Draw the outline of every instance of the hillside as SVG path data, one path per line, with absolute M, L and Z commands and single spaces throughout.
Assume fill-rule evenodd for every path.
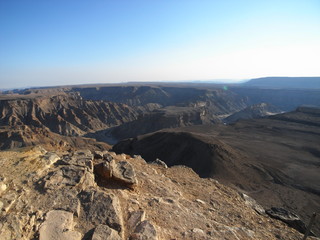
M 304 107 L 293 112 L 276 115 L 262 119 L 240 121 L 233 125 L 192 126 L 178 129 L 164 130 L 135 138 L 121 141 L 113 147 L 114 151 L 132 154 L 141 154 L 146 160 L 151 161 L 159 158 L 171 166 L 183 164 L 193 168 L 201 177 L 212 177 L 226 184 L 234 186 L 246 192 L 266 207 L 281 206 L 296 212 L 305 220 L 310 218 L 310 214 L 320 208 L 319 166 L 320 162 L 319 154 L 320 130 L 319 126 L 320 116 L 317 109 Z M 319 234 L 320 226 L 318 222 L 317 230 Z
M 283 222 L 271 218 L 261 212 L 261 208 L 251 199 L 211 179 L 201 179 L 191 169 L 180 166 L 168 168 L 162 165 L 148 164 L 140 157 L 131 158 L 125 155 L 117 155 L 111 152 L 92 152 L 85 150 L 70 152 L 48 152 L 42 148 L 36 147 L 10 151 L 0 152 L 0 161 L 3 168 L 1 175 L 1 182 L 0 203 L 2 208 L 0 229 L 1 239 L 5 240 L 18 239 L 38 239 L 43 240 L 60 239 L 77 240 L 84 239 L 112 239 L 116 240 L 127 239 L 146 239 L 150 240 L 171 239 L 209 239 L 213 240 L 228 239 L 249 240 L 263 239 L 274 240 L 278 239 L 289 240 L 299 240 L 303 237 L 299 232 L 286 226 Z M 113 165 L 111 175 L 105 175 L 107 169 Z M 117 166 L 121 166 L 125 169 L 124 173 L 119 172 Z M 260 215 L 255 209 L 260 209 Z

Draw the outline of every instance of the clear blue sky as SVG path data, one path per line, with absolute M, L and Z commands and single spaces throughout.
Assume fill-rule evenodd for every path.
M 85 0 L 0 0 L 0 89 L 4 88 L 69 84 L 139 81 L 201 80 L 216 79 L 244 79 L 268 76 L 320 76 L 320 0 L 270 0 L 266 1 L 226 0 L 197 0 L 193 1 L 183 0 L 148 0 L 144 1 L 126 0 Z

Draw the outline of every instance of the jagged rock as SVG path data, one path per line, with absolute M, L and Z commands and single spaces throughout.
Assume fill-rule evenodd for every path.
M 130 213 L 129 216 L 127 223 L 128 228 L 130 232 L 134 231 L 134 230 L 140 222 L 144 221 L 145 219 L 145 211 L 139 210 L 140 211 L 135 211 Z
M 69 212 L 72 212 L 75 216 L 79 217 L 80 215 L 81 204 L 79 199 L 71 195 L 65 195 L 65 198 L 63 202 L 64 205 L 60 206 L 60 208 Z
M 109 153 L 107 152 L 103 154 L 103 159 L 109 162 L 113 160 L 114 159 L 112 155 Z
M 303 221 L 295 214 L 285 209 L 281 208 L 272 207 L 271 209 L 266 210 L 266 213 L 273 218 L 278 219 L 286 223 L 291 227 L 297 230 L 302 233 L 305 233 L 306 229 L 306 227 Z M 309 234 L 312 236 L 314 236 L 313 232 Z
M 57 171 L 53 172 L 47 177 L 45 181 L 44 188 L 47 190 L 55 190 L 62 187 L 67 186 L 75 186 L 80 183 L 81 180 L 84 175 L 86 170 L 80 167 L 74 166 L 70 165 L 72 166 L 64 166 L 57 170 Z
M 137 182 L 137 181 L 135 172 L 131 164 L 126 161 L 121 161 L 116 163 L 113 161 L 109 164 L 111 164 L 112 172 L 112 177 L 116 180 L 120 181 L 131 186 L 138 183 Z
M 150 164 L 154 164 L 162 166 L 165 168 L 168 168 L 167 164 L 163 161 L 157 158 L 155 161 L 150 162 Z
M 80 240 L 82 236 L 79 232 L 73 230 L 75 224 L 73 221 L 73 215 L 72 213 L 61 210 L 53 210 L 47 213 L 45 222 L 41 225 L 39 230 L 40 236 L 39 240 Z
M 137 181 L 135 172 L 131 164 L 126 161 L 123 161 L 117 162 L 114 160 L 109 161 L 111 162 L 105 161 L 100 163 L 96 165 L 95 166 L 95 171 L 98 175 L 104 179 L 108 179 L 113 178 L 113 179 L 121 182 L 131 187 L 135 184 L 137 184 Z
M 85 172 L 80 182 L 81 188 L 83 190 L 89 189 L 96 186 L 95 177 L 94 179 L 94 174 L 92 172 L 86 171 Z
M 111 164 L 108 162 L 105 161 L 95 165 L 95 171 L 98 175 L 104 179 L 108 179 L 112 177 L 112 173 Z
M 156 240 L 158 239 L 156 230 L 154 226 L 147 220 L 146 220 L 142 222 L 136 227 L 136 228 L 134 232 L 130 237 L 130 240 Z
M 93 171 L 93 155 L 90 150 L 83 151 L 83 150 L 81 151 L 76 151 L 69 161 L 67 162 L 70 164 L 82 167 L 86 167 L 90 170 L 88 171 Z
M 94 151 L 94 159 L 103 159 L 103 156 L 104 152 L 100 151 Z
M 121 232 L 123 228 L 123 220 L 122 213 L 118 198 L 112 194 L 108 194 L 104 192 L 92 191 L 82 192 L 81 195 L 82 203 L 86 211 L 86 217 L 91 223 L 95 225 L 102 224 L 106 224 L 119 232 Z
M 92 238 L 92 240 L 103 240 L 107 239 L 116 240 L 121 240 L 121 238 L 118 233 L 118 232 L 106 225 L 100 224 L 95 229 Z
M 264 208 L 254 200 L 254 199 L 243 193 L 240 193 L 241 197 L 245 200 L 245 204 L 253 209 L 258 213 L 265 216 L 266 214 Z
M 53 164 L 59 160 L 60 158 L 56 153 L 50 152 L 46 152 L 44 156 L 43 154 L 42 160 L 47 164 L 45 165 L 49 167 Z
M 52 172 L 47 175 L 49 176 L 44 177 L 44 187 L 45 191 L 56 190 L 63 187 L 73 187 L 79 185 L 80 185 L 82 190 L 92 187 L 96 185 L 94 178 L 93 172 L 89 171 L 88 168 L 86 168 L 79 166 L 71 165 L 67 165 L 61 167 L 55 171 Z

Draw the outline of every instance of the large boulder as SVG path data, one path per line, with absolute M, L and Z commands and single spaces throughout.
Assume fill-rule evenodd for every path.
M 134 185 L 138 183 L 135 172 L 133 167 L 129 162 L 125 161 L 120 161 L 118 162 L 114 160 L 110 160 L 112 161 L 105 161 L 98 163 L 100 164 L 95 165 L 95 171 L 102 179 L 107 180 L 111 178 L 117 181 L 121 182 L 129 187 L 133 187 Z
M 121 232 L 123 228 L 123 220 L 122 213 L 119 201 L 117 197 L 112 194 L 108 194 L 104 192 L 96 191 L 85 191 L 80 194 L 80 198 L 83 206 L 85 210 L 86 217 L 88 221 L 95 225 L 104 224 L 102 225 L 107 225 L 112 228 L 119 232 Z
M 110 163 L 112 166 L 112 177 L 116 180 L 120 181 L 130 186 L 137 184 L 137 181 L 135 172 L 131 164 L 126 161 L 122 161 L 118 162 L 113 161 Z
M 75 224 L 73 221 L 73 215 L 72 213 L 61 210 L 53 210 L 47 213 L 45 222 L 41 225 L 39 230 L 40 236 L 39 240 L 81 240 L 82 236 L 79 232 L 73 230 Z

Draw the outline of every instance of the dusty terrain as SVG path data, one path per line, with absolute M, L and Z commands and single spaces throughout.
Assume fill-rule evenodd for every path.
M 37 238 L 40 232 L 47 235 L 51 225 L 61 229 L 61 224 L 51 223 L 55 216 L 63 218 L 68 223 L 66 235 L 96 240 L 99 234 L 107 232 L 114 236 L 138 239 L 140 234 L 153 234 L 156 227 L 159 239 L 297 239 L 297 233 L 274 220 L 258 215 L 251 215 L 244 206 L 237 191 L 245 193 L 257 200 L 266 208 L 282 207 L 298 214 L 304 222 L 308 222 L 313 211 L 319 212 L 319 141 L 319 110 L 307 107 L 300 107 L 295 111 L 257 119 L 278 111 L 291 111 L 301 105 L 308 104 L 320 106 L 320 89 L 276 89 L 238 85 L 228 86 L 205 83 L 201 84 L 189 83 L 137 83 L 133 84 L 72 86 L 5 91 L 0 94 L 0 149 L 15 149 L 1 153 L 4 168 L 1 180 L 3 210 L 1 230 L 8 239 Z M 92 167 L 75 164 L 73 156 L 78 159 L 78 149 L 99 150 L 109 150 L 118 141 L 132 136 L 134 140 L 125 140 L 113 148 L 117 151 L 131 154 L 134 159 L 114 155 L 116 162 L 127 159 L 136 168 L 139 184 L 132 188 L 100 179 Z M 125 212 L 117 215 L 114 221 L 108 220 L 109 226 L 93 220 L 97 209 L 106 209 L 97 202 L 116 203 L 119 199 L 122 207 L 110 212 Z M 182 167 L 165 168 L 147 164 L 134 154 L 141 154 L 148 162 L 160 158 L 170 166 L 183 164 L 192 168 L 201 177 L 211 177 L 237 190 L 233 190 L 209 179 L 200 179 L 192 170 Z M 39 145 L 59 155 L 60 160 L 48 165 L 54 155 L 38 149 L 16 149 L 22 147 Z M 131 213 L 134 219 L 141 219 L 139 227 L 127 227 Z M 100 164 L 98 159 L 92 160 L 88 151 L 84 151 L 90 164 Z M 227 193 L 220 198 L 213 194 L 221 190 Z M 320 234 L 320 226 L 317 220 L 314 232 Z M 227 125 L 222 122 L 229 117 L 234 124 Z M 136 209 L 142 206 L 147 211 L 143 214 Z M 215 208 L 215 198 L 222 208 Z M 24 217 L 13 217 L 19 213 L 23 213 Z M 149 220 L 141 221 L 145 214 Z M 276 107 L 269 108 L 269 102 Z M 73 228 L 74 221 L 78 227 Z M 118 219 L 125 219 L 124 223 Z M 252 225 L 246 223 L 252 221 Z
M 133 167 L 137 183 L 132 187 L 127 187 L 120 182 L 109 180 L 104 180 L 92 172 L 91 164 L 95 165 L 104 160 L 93 158 L 92 154 L 88 151 L 50 153 L 39 147 L 0 152 L 0 159 L 2 167 L 0 202 L 2 210 L 0 227 L 1 239 L 54 239 L 49 237 L 45 238 L 49 233 L 54 234 L 50 237 L 64 236 L 68 239 L 90 239 L 97 236 L 102 223 L 114 235 L 114 239 L 127 239 L 130 235 L 132 239 L 247 239 L 281 239 L 300 240 L 302 235 L 282 222 L 260 214 L 253 209 L 251 204 L 236 191 L 219 183 L 215 180 L 199 178 L 191 169 L 181 166 L 167 168 L 162 165 L 148 164 L 140 157 L 131 158 L 125 155 L 116 155 L 110 152 L 104 152 L 110 161 L 110 155 L 116 162 L 125 161 Z M 141 221 L 149 226 L 140 233 L 131 229 Z M 68 215 L 67 229 L 60 229 L 60 223 L 51 216 L 59 216 L 63 222 Z M 86 197 L 88 193 L 95 193 L 89 201 Z M 57 180 L 58 174 L 62 169 L 65 173 Z M 103 215 L 103 211 L 109 211 L 107 217 Z M 147 234 L 148 238 L 136 238 Z M 73 178 L 69 178 L 70 170 Z

